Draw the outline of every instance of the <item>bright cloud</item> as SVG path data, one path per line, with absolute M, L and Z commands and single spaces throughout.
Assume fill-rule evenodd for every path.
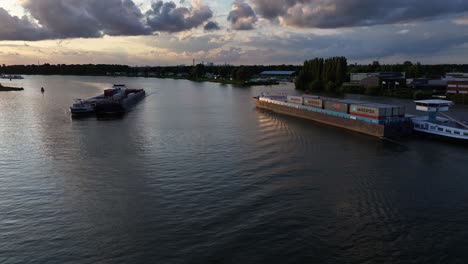
M 442 2 L 437 0 L 420 1 L 322 0 L 233 0 L 227 1 L 201 0 L 36 0 L 0 1 L 0 63 L 10 64 L 37 63 L 37 61 L 53 63 L 110 63 L 136 65 L 167 65 L 190 64 L 193 58 L 217 63 L 250 64 L 290 63 L 297 64 L 314 57 L 347 56 L 350 61 L 366 61 L 379 60 L 392 62 L 398 59 L 445 63 L 449 62 L 466 63 L 463 59 L 468 56 L 468 1 L 448 0 Z

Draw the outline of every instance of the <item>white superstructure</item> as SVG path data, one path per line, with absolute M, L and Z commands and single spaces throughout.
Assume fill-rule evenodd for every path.
M 443 113 L 448 111 L 453 102 L 452 101 L 438 100 L 427 100 L 415 101 L 417 110 L 427 112 L 428 116 L 417 117 L 413 118 L 414 130 L 419 132 L 451 138 L 464 140 L 468 140 L 468 124 L 457 120 Z M 446 117 L 438 117 L 439 113 Z

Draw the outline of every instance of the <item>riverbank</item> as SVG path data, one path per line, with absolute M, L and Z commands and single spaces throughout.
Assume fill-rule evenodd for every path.
M 187 80 L 197 82 L 209 82 L 223 84 L 239 85 L 240 86 L 245 85 L 245 82 L 241 81 L 226 79 L 220 79 L 202 78 L 196 78 L 190 79 L 192 78 L 187 78 Z
M 249 85 L 244 81 L 233 80 L 227 79 L 221 79 L 223 78 L 218 79 L 206 78 L 202 77 L 198 78 L 190 78 L 182 76 L 163 76 L 155 77 L 157 76 L 153 76 L 151 77 L 144 77 L 142 78 L 155 79 L 165 79 L 182 80 L 186 80 L 196 82 L 207 82 L 223 84 L 240 85 L 238 86 Z M 137 76 L 130 76 L 126 78 L 135 78 L 139 76 Z
M 276 85 L 281 84 L 277 81 L 246 81 L 238 80 L 224 79 L 220 78 L 220 79 L 205 78 L 201 77 L 202 78 L 193 78 L 173 77 L 156 77 L 158 78 L 165 79 L 169 78 L 174 79 L 183 79 L 196 82 L 207 82 L 223 84 L 227 84 L 241 86 L 255 86 L 272 85 Z
M 11 87 L 4 86 L 0 84 L 0 92 L 5 91 L 23 91 L 24 89 L 25 88 Z

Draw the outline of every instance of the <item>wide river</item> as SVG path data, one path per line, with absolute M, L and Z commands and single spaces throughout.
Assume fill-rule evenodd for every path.
M 250 97 L 263 92 L 295 93 L 290 86 L 244 88 L 210 83 L 197 83 L 184 80 L 96 77 L 27 76 L 25 80 L 13 81 L 25 88 L 23 92 L 0 92 L 0 263 L 349 263 L 468 263 L 468 146 L 413 137 L 395 143 L 312 122 L 255 109 Z M 132 88 L 145 88 L 149 96 L 123 118 L 110 120 L 85 119 L 71 120 L 68 108 L 75 98 L 87 98 L 101 93 L 113 83 L 123 83 Z M 456 107 L 452 114 L 468 120 L 468 107 Z M 414 113 L 411 101 L 384 99 L 406 105 Z M 39 93 L 42 86 L 46 89 L 44 94 Z

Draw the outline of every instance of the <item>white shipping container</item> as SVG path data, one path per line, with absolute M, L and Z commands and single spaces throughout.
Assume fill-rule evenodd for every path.
M 394 108 L 399 108 L 394 106 L 381 104 L 366 103 L 364 104 L 355 104 L 351 105 L 350 109 L 350 113 L 353 114 L 378 118 L 381 118 L 390 117 L 394 115 Z
M 304 97 L 303 102 L 304 105 L 309 106 L 320 108 L 324 107 L 323 106 L 323 102 L 322 99 L 318 98 L 312 98 Z
M 303 103 L 303 97 L 299 96 L 294 96 L 288 95 L 287 98 L 287 102 L 291 103 L 298 104 L 302 105 Z
M 394 109 L 401 107 L 399 106 L 393 105 L 379 104 L 379 106 L 380 106 L 387 109 L 387 111 L 385 117 L 390 117 L 394 115 L 395 115 L 395 111 Z
M 366 105 L 352 104 L 350 108 L 350 113 L 353 114 L 366 116 L 378 118 L 379 117 L 384 117 L 386 114 L 387 110 L 384 108 L 375 107 Z

